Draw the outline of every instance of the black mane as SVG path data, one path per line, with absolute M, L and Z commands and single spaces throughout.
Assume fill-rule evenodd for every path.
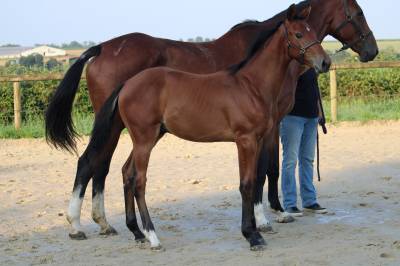
M 251 20 L 247 19 L 245 20 L 244 21 L 233 26 L 230 30 L 234 30 L 239 28 L 251 25 L 251 26 L 253 25 L 257 25 L 261 23 L 263 23 L 257 20 Z
M 244 59 L 239 63 L 231 66 L 227 69 L 231 74 L 235 74 L 248 63 L 248 62 L 262 46 L 275 32 L 284 21 L 286 19 L 288 10 L 284 10 L 273 17 L 263 22 L 260 22 L 256 20 L 247 20 L 232 27 L 231 30 L 241 28 L 246 26 L 250 26 L 262 24 L 266 22 L 270 22 L 276 20 L 277 25 L 273 28 L 262 30 L 258 35 L 253 41 L 249 47 L 247 51 L 247 55 L 245 59 Z M 305 0 L 295 5 L 298 12 L 302 10 L 310 5 L 311 0 Z
M 231 66 L 228 69 L 229 73 L 233 75 L 234 74 L 235 74 L 247 64 L 250 60 L 257 52 L 257 51 L 261 49 L 266 41 L 275 33 L 282 23 L 283 22 L 279 22 L 273 29 L 267 29 L 260 32 L 257 36 L 252 42 L 247 51 L 247 55 L 246 58 L 239 63 Z

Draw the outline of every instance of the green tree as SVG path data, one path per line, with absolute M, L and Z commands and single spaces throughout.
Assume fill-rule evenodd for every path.
M 43 56 L 39 54 L 33 54 L 25 57 L 21 57 L 19 61 L 19 64 L 23 66 L 28 67 L 28 68 L 36 66 L 41 67 L 43 67 Z
M 51 59 L 46 63 L 46 67 L 48 70 L 52 70 L 57 68 L 61 66 L 62 64 L 55 59 L 53 58 Z

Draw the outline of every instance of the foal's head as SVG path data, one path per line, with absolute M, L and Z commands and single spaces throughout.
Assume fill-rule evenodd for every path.
M 283 23 L 283 30 L 284 30 L 290 57 L 305 65 L 315 69 L 318 72 L 327 72 L 329 69 L 331 64 L 331 60 L 322 47 L 315 33 L 306 22 L 311 11 L 311 6 L 302 10 L 297 13 L 295 5 L 293 5 L 288 9 L 287 18 Z

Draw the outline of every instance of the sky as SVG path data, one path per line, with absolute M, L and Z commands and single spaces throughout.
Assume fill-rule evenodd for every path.
M 182 0 L 58 0 L 1 0 L 0 44 L 13 43 L 27 46 L 42 43 L 68 43 L 74 40 L 81 42 L 86 41 L 101 42 L 120 35 L 132 32 L 141 32 L 159 37 L 174 39 L 186 39 L 198 36 L 213 38 L 217 38 L 226 32 L 234 25 L 246 19 L 265 20 L 285 9 L 292 3 L 300 1 L 274 0 L 200 0 L 194 1 Z M 400 39 L 400 28 L 395 20 L 400 6 L 400 0 L 358 0 L 359 5 L 363 8 L 367 20 L 377 39 Z

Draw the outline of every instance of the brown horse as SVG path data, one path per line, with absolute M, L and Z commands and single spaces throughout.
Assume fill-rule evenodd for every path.
M 71 113 L 73 101 L 85 63 L 92 57 L 96 56 L 89 64 L 87 68 L 88 88 L 96 114 L 107 97 L 112 93 L 112 89 L 146 68 L 158 66 L 166 66 L 194 73 L 211 73 L 225 68 L 243 59 L 252 39 L 264 30 L 272 29 L 285 18 L 287 12 L 283 12 L 264 22 L 245 22 L 234 27 L 222 37 L 212 42 L 196 44 L 160 39 L 137 33 L 122 36 L 92 48 L 85 52 L 69 70 L 54 95 L 46 115 L 46 131 L 47 139 L 57 147 L 73 150 L 75 133 L 72 124 Z M 317 32 L 318 39 L 322 40 L 328 34 L 332 35 L 339 40 L 350 45 L 353 50 L 360 54 L 361 61 L 372 60 L 378 52 L 376 42 L 356 1 L 352 0 L 309 0 L 298 5 L 299 10 L 308 4 L 314 7 L 307 23 Z M 265 218 L 262 207 L 262 192 L 266 174 L 268 171 L 269 191 L 268 196 L 272 209 L 282 211 L 278 196 L 278 186 L 279 168 L 277 160 L 278 148 L 275 136 L 275 142 L 270 152 L 263 150 L 260 160 L 256 198 L 257 203 L 257 224 L 261 227 L 269 228 L 269 223 Z M 103 194 L 105 178 L 108 172 L 108 165 L 93 170 L 81 171 L 79 166 L 87 159 L 82 155 L 78 164 L 78 174 L 75 181 L 74 190 L 78 186 L 82 186 L 82 199 L 89 180 L 94 176 L 93 185 L 93 218 L 101 227 L 101 234 L 112 234 L 116 232 L 107 222 L 104 209 Z M 298 75 L 298 67 L 297 63 L 292 63 L 290 70 L 286 76 L 279 102 L 279 113 L 283 116 L 290 108 L 292 103 Z M 121 122 L 121 128 L 114 127 L 110 141 L 107 145 L 110 161 L 123 126 Z M 130 229 L 131 220 L 127 216 L 127 224 Z M 76 237 L 84 239 L 84 234 Z
M 88 154 L 88 165 L 95 168 L 101 165 L 103 161 L 108 159 L 103 152 L 115 121 L 114 116 L 118 113 L 123 123 L 127 127 L 133 143 L 132 157 L 124 172 L 124 182 L 125 192 L 136 199 L 142 220 L 144 235 L 154 250 L 162 247 L 156 235 L 145 201 L 146 175 L 151 151 L 163 135 L 167 132 L 186 140 L 198 142 L 235 142 L 238 149 L 240 176 L 240 190 L 242 198 L 242 233 L 249 243 L 252 250 L 263 249 L 265 242 L 255 225 L 254 208 L 254 196 L 258 156 L 263 144 L 263 138 L 270 138 L 269 134 L 278 121 L 278 100 L 282 84 L 291 60 L 295 59 L 301 64 L 315 69 L 319 72 L 328 72 L 331 63 L 330 59 L 323 49 L 315 33 L 306 22 L 311 9 L 310 7 L 297 14 L 295 5 L 291 5 L 287 13 L 287 18 L 276 30 L 263 32 L 256 38 L 247 58 L 241 63 L 229 69 L 210 74 L 193 74 L 166 67 L 158 67 L 146 70 L 134 76 L 116 90 L 106 102 L 96 119 L 92 137 L 85 154 Z M 143 236 L 137 226 L 137 237 Z

